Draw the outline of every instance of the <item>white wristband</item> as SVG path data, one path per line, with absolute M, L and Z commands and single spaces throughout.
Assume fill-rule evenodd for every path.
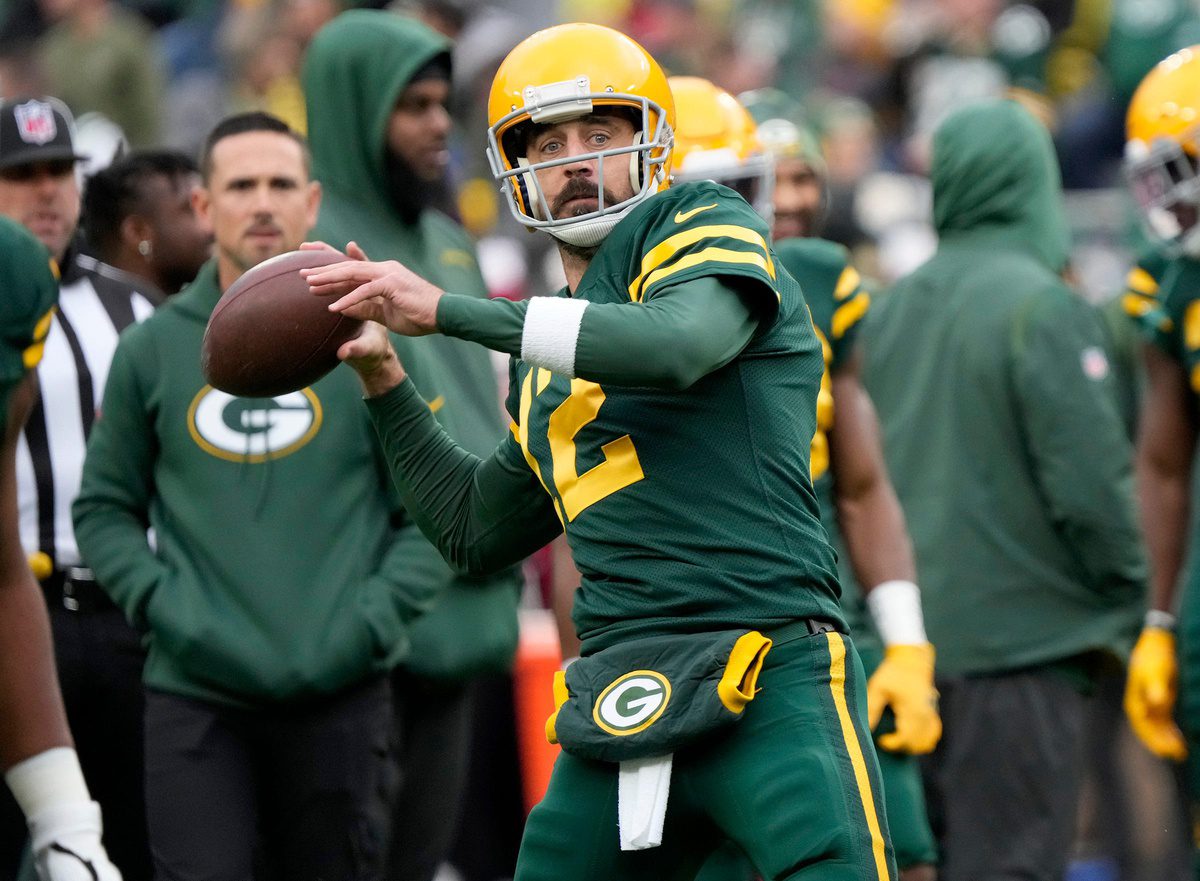
M 48 809 L 73 804 L 86 804 L 92 801 L 75 750 L 69 747 L 55 747 L 47 750 L 15 764 L 5 774 L 5 780 L 26 818 L 31 819 L 40 815 Z
M 1176 628 L 1177 622 L 1176 616 L 1168 612 L 1157 609 L 1151 609 L 1146 612 L 1144 623 L 1144 627 L 1149 628 L 1157 628 L 1174 632 Z
M 537 296 L 529 299 L 522 332 L 521 359 L 533 365 L 543 367 L 555 373 L 574 378 L 576 350 L 583 314 L 589 304 L 588 301 L 562 297 Z
M 900 580 L 893 580 L 878 584 L 866 595 L 866 602 L 876 628 L 885 646 L 900 645 L 920 645 L 928 642 L 923 620 L 919 587 L 914 582 Z

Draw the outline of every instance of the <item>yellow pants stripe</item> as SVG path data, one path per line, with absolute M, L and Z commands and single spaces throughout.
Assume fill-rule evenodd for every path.
M 886 857 L 886 846 L 880 825 L 875 801 L 862 748 L 847 705 L 845 690 L 846 673 L 845 668 L 846 648 L 841 635 L 835 631 L 827 633 L 831 658 L 830 665 L 830 686 L 841 726 L 844 741 L 851 761 L 870 835 L 878 880 L 886 881 L 890 879 Z

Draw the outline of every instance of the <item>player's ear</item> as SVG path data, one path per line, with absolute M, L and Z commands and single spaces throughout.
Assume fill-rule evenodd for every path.
M 119 229 L 120 240 L 122 244 L 136 250 L 138 243 L 152 238 L 153 232 L 147 220 L 139 214 L 130 214 L 121 223 Z
M 193 209 L 203 229 L 210 233 L 214 232 L 210 215 L 211 199 L 209 191 L 204 187 L 198 185 L 191 190 L 191 201 Z
M 310 181 L 308 185 L 306 213 L 307 211 L 307 221 L 310 229 L 315 227 L 319 213 L 322 194 L 321 184 L 317 181 Z

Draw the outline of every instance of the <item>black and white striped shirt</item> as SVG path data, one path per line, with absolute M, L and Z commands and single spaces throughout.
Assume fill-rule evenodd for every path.
M 82 254 L 68 254 L 62 269 L 59 303 L 46 342 L 44 356 L 38 367 L 40 397 L 27 423 L 16 454 L 21 542 L 28 556 L 40 551 L 48 555 L 57 570 L 81 564 L 71 520 L 71 505 L 79 490 L 87 437 L 95 420 L 120 330 L 151 315 L 161 296 L 127 274 Z

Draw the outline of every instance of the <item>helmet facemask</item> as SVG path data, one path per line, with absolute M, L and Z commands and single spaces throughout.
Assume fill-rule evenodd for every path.
M 1128 142 L 1126 148 L 1125 171 L 1131 189 L 1149 233 L 1169 246 L 1174 252 L 1200 258 L 1200 163 L 1197 159 L 1200 154 L 1197 129 L 1191 129 L 1180 141 L 1173 138 L 1157 138 L 1147 146 L 1145 141 L 1136 140 Z
M 596 247 L 631 209 L 664 187 L 673 137 L 664 108 L 646 97 L 612 91 L 591 92 L 589 78 L 583 75 L 574 80 L 524 88 L 525 107 L 514 110 L 489 127 L 487 154 L 494 178 L 500 182 L 513 216 L 527 228 L 545 230 L 566 243 L 580 247 Z M 635 135 L 632 144 L 530 164 L 524 155 L 528 126 L 560 122 L 619 109 L 629 110 L 634 120 Z M 598 208 L 578 216 L 555 218 L 538 179 L 538 172 L 563 165 L 595 161 Z M 628 174 L 634 195 L 628 199 L 607 205 L 605 197 L 605 159 L 628 155 Z

